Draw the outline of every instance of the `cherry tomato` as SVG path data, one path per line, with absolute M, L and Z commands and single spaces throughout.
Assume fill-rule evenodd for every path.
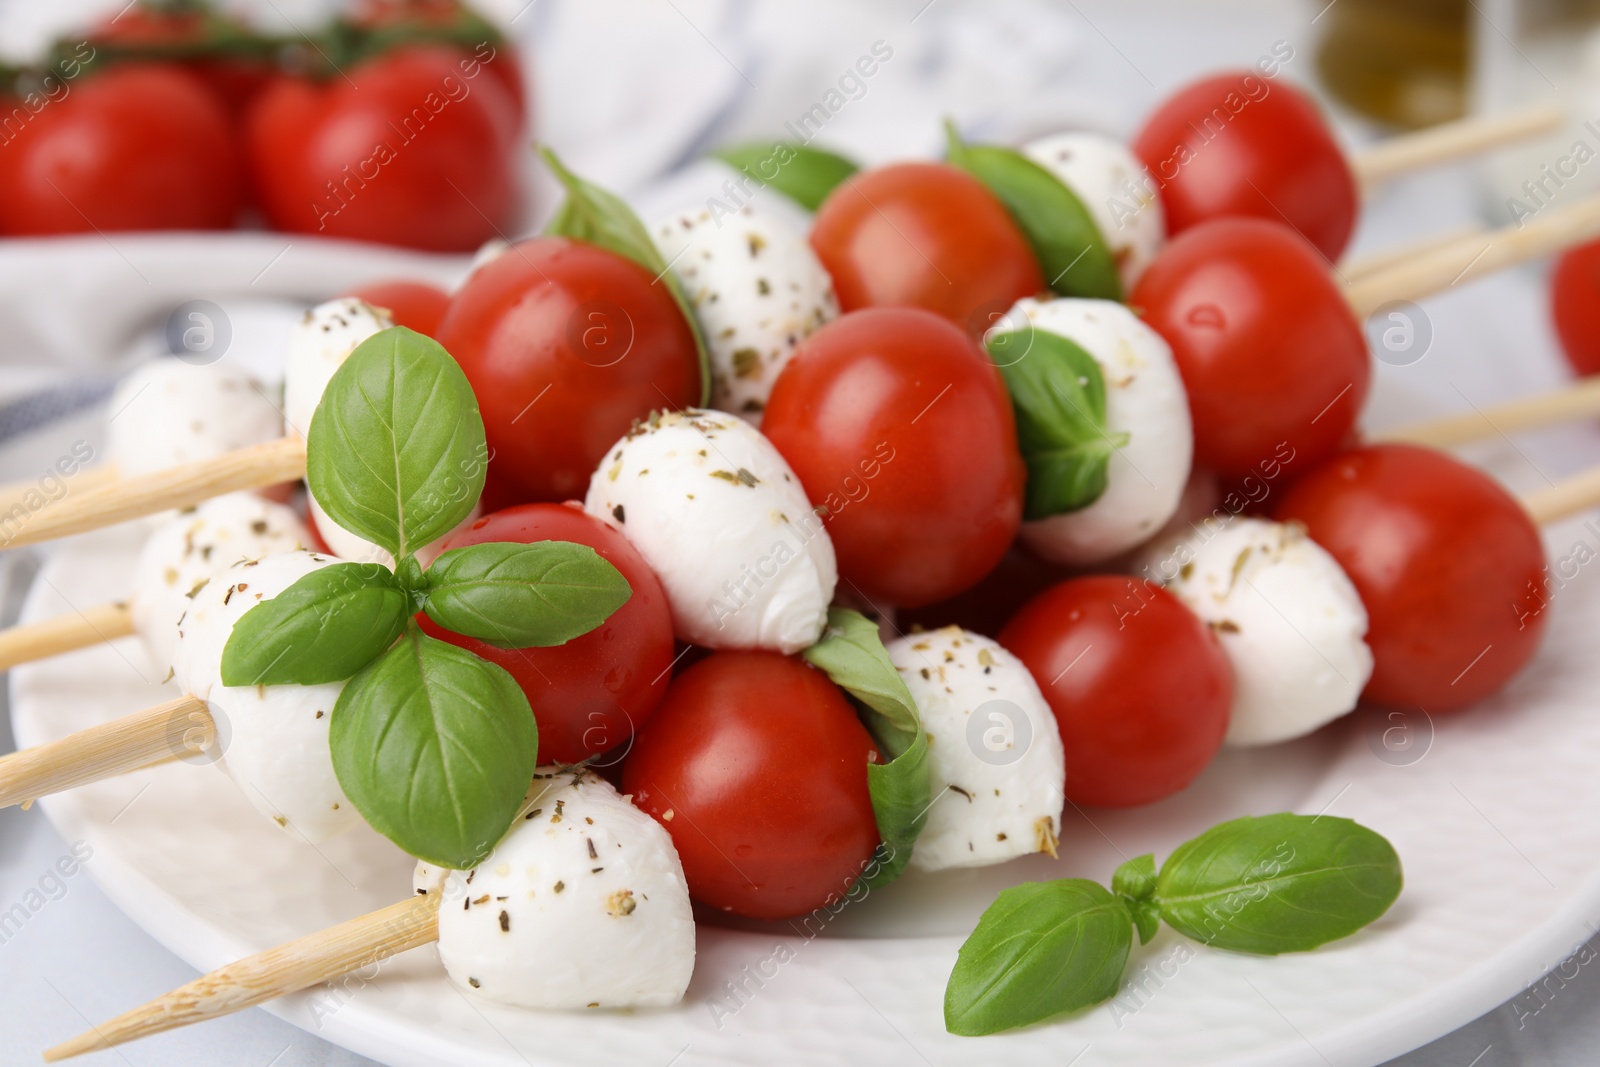
M 513 47 L 479 16 L 459 0 L 357 0 L 344 15 L 349 22 L 366 30 L 393 36 L 416 35 L 471 43 L 471 57 L 481 63 L 483 72 L 500 83 L 512 104 L 513 134 L 519 132 L 527 116 L 527 83 L 520 59 Z
M 521 491 L 521 501 L 559 501 L 582 496 L 600 459 L 637 419 L 658 408 L 678 408 L 698 401 L 700 383 L 697 349 L 691 329 L 668 289 L 637 263 L 589 244 L 560 238 L 527 240 L 475 271 L 451 302 L 436 338 L 461 364 L 478 397 L 494 459 L 490 466 L 501 486 Z
M 1600 240 L 1570 249 L 1558 260 L 1551 279 L 1552 312 L 1557 332 L 1568 362 L 1579 375 L 1584 376 L 1600 373 Z
M 1025 470 L 1018 449 L 1009 395 L 993 362 L 960 329 L 928 311 L 906 308 L 877 308 L 846 314 L 808 337 L 775 382 L 761 428 L 793 468 L 814 505 L 822 508 L 844 583 L 869 599 L 912 608 L 948 598 L 974 585 L 1000 561 L 1020 527 Z
M 1231 479 L 1259 471 L 1261 464 L 1289 450 L 1302 470 L 1330 456 L 1351 432 L 1370 386 L 1371 362 L 1361 327 L 1317 252 L 1287 228 L 1255 219 L 1221 219 L 1192 228 L 1168 244 L 1140 280 L 1130 301 L 1171 346 L 1186 388 L 1193 420 L 1197 461 Z
M 1028 666 L 1055 714 L 1066 757 L 1066 794 L 1074 803 L 1121 807 L 1148 804 L 1182 790 L 1211 762 L 1226 734 L 1233 695 L 1233 674 L 1225 652 L 1208 627 L 1167 591 L 1141 579 L 1107 575 L 1078 578 L 1056 585 L 1028 602 L 997 639 Z
M 518 196 L 505 132 L 513 105 L 496 79 L 465 76 L 466 59 L 453 47 L 413 46 L 387 53 L 322 82 L 296 78 L 280 78 L 262 93 L 247 116 L 246 143 L 254 184 L 271 226 L 292 232 L 390 243 L 432 251 L 472 251 L 511 225 Z
M 1020 298 L 1037 294 L 1047 287 L 1030 247 L 1003 205 L 978 180 L 953 167 L 935 163 L 907 163 L 858 174 L 836 188 L 818 209 L 810 241 L 833 280 L 842 311 L 881 306 L 916 306 L 942 315 L 978 338 Z
M 1152 115 L 1131 146 L 1158 186 L 1170 236 L 1210 220 L 1227 217 L 1257 218 L 1295 229 L 1331 262 L 1339 260 L 1350 239 L 1359 207 L 1359 187 L 1342 148 L 1334 139 L 1315 102 L 1295 87 L 1261 78 L 1254 72 L 1230 72 L 1202 80 L 1176 93 Z
M 391 281 L 371 284 L 354 291 L 347 295 L 389 311 L 395 323 L 430 337 L 435 336 L 450 301 L 449 295 L 439 288 L 423 283 L 403 281 Z
M 226 228 L 232 225 L 242 203 L 239 155 L 222 102 L 193 75 L 174 64 L 126 64 L 63 83 L 67 91 L 52 101 L 40 95 L 38 108 L 15 101 L 0 101 L 0 113 L 11 116 L 0 151 L 0 231 L 12 236 L 107 231 Z
M 769 651 L 716 652 L 678 676 L 653 719 L 640 731 L 623 771 L 624 792 L 668 830 L 681 857 L 691 896 L 704 904 L 742 916 L 771 920 L 808 914 L 843 893 L 869 865 L 880 840 L 867 787 L 867 763 L 878 759 L 877 749 L 842 692 L 822 674 L 797 660 Z
M 559 646 L 506 650 L 444 630 L 425 616 L 418 619 L 426 633 L 464 648 L 508 670 L 527 694 L 539 727 L 539 763 L 571 763 L 623 746 L 649 718 L 666 693 L 674 655 L 670 612 L 658 580 L 643 559 L 618 532 L 584 513 L 577 504 L 537 504 L 516 507 L 484 516 L 446 540 L 445 550 L 492 542 L 531 543 L 556 540 L 589 546 L 620 571 L 632 589 L 631 597 L 597 629 Z
M 1311 538 L 1334 556 L 1358 590 L 1369 616 L 1368 640 L 1376 665 L 1363 695 L 1374 702 L 1433 713 L 1464 707 L 1502 688 L 1535 655 L 1545 627 L 1545 555 L 1537 527 L 1515 499 L 1492 479 L 1440 452 L 1408 445 L 1376 445 L 1348 452 L 1307 473 L 1280 502 L 1275 517 L 1304 523 Z
M 87 42 L 101 61 L 113 60 L 119 51 L 136 56 L 167 50 L 183 55 L 204 50 L 211 52 L 210 56 L 176 60 L 206 83 L 232 113 L 238 115 L 273 76 L 273 64 L 263 55 L 252 55 L 237 46 L 252 32 L 245 24 L 225 14 L 205 8 L 146 1 L 123 8 L 117 14 L 96 24 L 87 35 Z

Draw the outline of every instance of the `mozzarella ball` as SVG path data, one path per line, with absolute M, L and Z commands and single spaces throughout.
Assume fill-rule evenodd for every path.
M 333 375 L 358 345 L 380 331 L 393 326 L 393 320 L 386 311 L 354 298 L 341 298 L 321 304 L 307 311 L 291 335 L 285 367 L 284 417 L 288 425 L 287 432 L 304 437 L 308 434 L 315 411 Z
M 1037 852 L 1055 853 L 1064 798 L 1064 753 L 1054 716 L 1029 670 L 994 640 L 953 626 L 899 638 L 886 645 L 892 663 L 909 687 L 929 738 L 934 802 L 910 860 L 912 867 L 928 871 L 990 865 Z
M 174 514 L 150 534 L 134 568 L 134 586 L 129 605 L 136 631 L 142 639 L 154 665 L 164 673 L 171 666 L 177 638 L 177 625 L 191 607 L 191 596 L 211 578 L 239 562 L 309 547 L 309 534 L 292 509 L 247 493 L 235 493 L 221 496 Z
M 317 533 L 331 552 L 341 560 L 356 562 L 375 562 L 391 569 L 395 566 L 395 559 L 387 550 L 339 526 L 308 491 L 307 502 Z M 416 550 L 415 555 L 425 568 L 443 551 L 445 542 L 456 532 L 469 526 L 481 516 L 482 509 L 479 503 L 457 526 L 440 538 Z
M 214 688 L 221 688 L 220 674 L 222 654 L 236 622 L 251 608 L 263 600 L 277 596 L 306 575 L 339 561 L 331 557 L 301 550 L 236 563 L 221 571 L 194 593 L 187 611 L 177 625 L 178 640 L 173 654 L 173 670 L 177 682 L 184 692 L 202 701 L 209 700 Z
M 1120 142 L 1100 134 L 1078 131 L 1049 135 L 1022 146 L 1023 153 L 1051 173 L 1077 195 L 1089 213 L 1111 253 L 1125 289 L 1130 291 L 1164 244 L 1165 217 L 1157 192 L 1142 163 Z
M 288 831 L 313 844 L 321 843 L 364 821 L 341 790 L 333 765 L 329 743 L 329 726 L 334 706 L 346 682 L 313 685 L 213 686 L 207 702 L 221 741 L 222 765 L 256 809 Z
M 1369 619 L 1355 587 L 1331 555 L 1306 536 L 1301 526 L 1239 517 L 1228 523 L 1209 522 L 1191 539 L 1168 589 L 1214 629 L 1230 659 L 1235 677 L 1235 696 L 1226 742 L 1236 746 L 1266 745 L 1305 735 L 1353 709 L 1373 669 L 1373 655 L 1364 641 Z
M 715 217 L 707 210 L 685 212 L 665 221 L 655 229 L 656 244 L 672 268 L 694 310 L 709 350 L 712 379 L 712 407 L 739 415 L 758 425 L 772 386 L 799 344 L 816 329 L 838 316 L 839 308 L 831 279 L 802 231 L 779 218 L 754 213 L 747 207 L 726 217 Z
M 415 890 L 444 895 L 439 915 L 439 953 L 451 981 L 469 998 L 528 1008 L 565 1009 L 673 1006 L 683 1000 L 695 962 L 695 929 L 687 886 L 676 851 L 666 830 L 594 774 L 544 768 L 523 811 L 490 857 L 474 870 L 442 872 L 426 864 L 418 865 Z
M 1020 536 L 1031 551 L 1052 563 L 1083 567 L 1108 561 L 1153 537 L 1176 512 L 1189 478 L 1193 452 L 1193 438 L 1187 397 L 1169 345 L 1126 307 L 1111 301 L 1059 298 L 1042 301 L 1024 297 L 995 328 L 996 332 L 1038 330 L 1072 340 L 1098 363 L 1105 383 L 1107 437 L 1128 436 L 1109 461 L 1106 490 L 1086 508 L 1024 523 Z
M 225 363 L 194 365 L 175 358 L 162 358 L 142 365 L 119 384 L 111 399 L 107 444 L 108 460 L 122 476 L 138 476 L 211 459 L 232 451 L 278 439 L 284 432 L 282 416 L 266 388 L 245 371 Z
M 708 648 L 769 648 L 791 654 L 816 642 L 823 629 L 838 576 L 832 543 L 786 461 L 759 431 L 730 414 L 692 409 L 658 416 L 636 426 L 610 450 L 591 480 L 584 509 L 622 532 L 660 578 L 669 602 L 678 638 Z

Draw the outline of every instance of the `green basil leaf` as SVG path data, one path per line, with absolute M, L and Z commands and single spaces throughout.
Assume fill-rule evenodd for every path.
M 405 629 L 410 602 L 388 569 L 379 564 L 352 563 L 337 563 L 305 575 L 278 595 L 252 606 L 236 623 L 222 653 L 221 680 L 227 686 L 298 684 L 311 685 L 348 679 L 391 646 Z
M 426 572 L 425 598 L 428 617 L 446 629 L 505 649 L 561 645 L 596 628 L 629 599 L 632 590 L 620 572 L 589 546 L 556 541 L 529 544 L 486 543 L 445 551 Z
M 1111 456 L 1130 439 L 1126 433 L 1108 434 L 1106 422 L 1106 386 L 1099 363 L 1077 343 L 1065 337 L 1030 325 L 1023 329 L 991 334 L 985 343 L 1008 388 L 1015 411 L 1019 445 L 1028 470 L 1024 516 L 1031 521 L 1086 508 L 1105 492 Z
M 541 153 L 568 195 L 544 230 L 546 235 L 570 238 L 598 246 L 639 264 L 667 287 L 679 307 L 695 338 L 702 385 L 699 405 L 709 405 L 711 380 L 709 354 L 698 320 L 677 279 L 641 221 L 624 200 L 607 190 L 573 174 L 548 147 L 541 147 Z
M 1159 908 L 1152 899 L 1157 886 L 1157 874 L 1153 855 L 1147 854 L 1125 862 L 1115 870 L 1112 881 L 1112 891 L 1119 896 L 1128 907 L 1139 935 L 1141 945 L 1148 943 L 1158 931 L 1160 918 Z
M 1353 933 L 1380 917 L 1399 895 L 1403 882 L 1400 859 L 1384 837 L 1347 819 L 1286 814 L 1246 817 L 1222 824 L 1177 848 L 1161 867 L 1155 899 L 1166 922 L 1184 934 L 1218 948 L 1261 954 L 1306 951 Z
M 947 121 L 948 162 L 978 178 L 1003 203 L 1029 242 L 1051 289 L 1059 295 L 1122 301 L 1123 291 L 1116 263 L 1101 232 L 1076 194 L 1047 170 L 1014 149 L 996 146 L 968 145 L 961 140 L 953 124 Z
M 872 872 L 864 879 L 871 889 L 891 882 L 904 871 L 933 801 L 927 740 L 913 697 L 887 655 L 876 624 L 855 611 L 832 607 L 822 639 L 802 653 L 803 658 L 826 673 L 831 680 L 866 706 L 868 727 L 889 762 L 868 765 L 868 784 L 881 841 Z
M 961 948 L 945 993 L 944 1016 L 948 1032 L 968 1036 L 991 1034 L 1099 1003 L 1117 994 L 1132 942 L 1130 914 L 1121 900 L 1096 883 L 1081 878 L 1022 884 L 1002 892 L 980 919 L 977 927 Z
M 855 163 L 844 157 L 824 150 L 781 142 L 733 146 L 716 151 L 712 155 L 793 200 L 809 211 L 815 211 L 831 192 L 859 169 Z
M 307 444 L 307 479 L 313 496 L 339 526 L 378 545 L 399 560 L 451 530 L 473 510 L 483 489 L 487 451 L 484 426 L 472 388 L 458 365 L 437 342 L 403 327 L 392 327 L 362 342 L 332 377 L 312 419 Z
M 341 787 L 370 825 L 414 857 L 435 865 L 469 870 L 490 853 L 515 818 L 536 769 L 538 735 L 533 715 L 523 690 L 504 669 L 455 646 L 429 637 L 412 624 L 397 643 L 348 682 L 332 712 L 330 739 L 334 768 Z

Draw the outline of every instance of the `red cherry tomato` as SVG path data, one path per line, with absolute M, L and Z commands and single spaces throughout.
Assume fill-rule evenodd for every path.
M 978 180 L 953 167 L 935 163 L 906 163 L 862 173 L 837 187 L 818 209 L 810 241 L 832 278 L 843 311 L 882 306 L 912 306 L 934 311 L 979 337 L 1019 299 L 1047 288 L 1031 248 L 1003 205 Z
M 677 677 L 655 716 L 639 734 L 623 770 L 623 790 L 668 830 L 680 855 L 691 895 L 701 903 L 742 916 L 770 920 L 805 915 L 845 892 L 869 865 L 880 840 L 868 792 L 866 764 L 878 759 L 877 749 L 842 692 L 827 677 L 797 660 L 769 651 L 716 652 Z
M 1600 240 L 1570 249 L 1558 260 L 1551 279 L 1552 311 L 1557 333 L 1568 362 L 1579 375 L 1584 376 L 1600 373 Z
M 1291 86 L 1261 78 L 1254 72 L 1230 72 L 1199 81 L 1172 96 L 1152 115 L 1131 145 L 1159 188 L 1169 234 L 1176 235 L 1204 222 L 1222 217 L 1251 217 L 1294 228 L 1330 261 L 1337 261 L 1348 244 L 1359 209 L 1359 187 L 1341 146 L 1335 141 L 1314 100 Z
M 275 228 L 291 232 L 383 242 L 433 251 L 472 251 L 511 225 L 516 206 L 516 187 L 505 133 L 513 105 L 496 79 L 464 76 L 462 53 L 452 47 L 413 46 L 387 53 L 323 82 L 286 78 L 277 80 L 259 96 L 248 117 L 246 140 L 254 184 L 269 222 Z
M 117 14 L 94 25 L 86 41 L 97 57 L 114 56 L 120 50 L 138 55 L 166 48 L 181 53 L 214 48 L 213 55 L 203 58 L 176 60 L 206 83 L 231 112 L 238 115 L 273 76 L 273 66 L 265 57 L 251 56 L 227 45 L 241 40 L 251 32 L 247 26 L 225 14 L 212 10 L 143 2 L 123 8 Z
M 1545 556 L 1538 529 L 1513 497 L 1486 475 L 1439 452 L 1407 445 L 1376 445 L 1349 452 L 1308 473 L 1290 489 L 1275 511 L 1277 519 L 1304 523 L 1311 538 L 1335 557 L 1356 587 L 1369 614 L 1368 642 L 1376 664 L 1364 695 L 1377 703 L 1436 712 L 1458 709 L 1502 688 L 1535 654 L 1545 629 Z
M 450 302 L 450 296 L 439 288 L 422 283 L 402 281 L 392 281 L 370 284 L 354 291 L 347 295 L 389 311 L 395 323 L 430 337 L 435 335 Z
M 654 712 L 667 690 L 674 653 L 671 619 L 664 593 L 651 569 L 620 533 L 591 517 L 574 504 L 537 504 L 517 507 L 487 515 L 447 539 L 445 550 L 492 542 L 532 543 L 561 540 L 589 546 L 621 572 L 633 591 L 628 601 L 597 629 L 559 646 L 505 650 L 447 631 L 422 615 L 419 620 L 425 632 L 470 651 L 508 670 L 527 694 L 539 727 L 539 763 L 572 763 L 623 746 Z
M 12 236 L 107 231 L 226 228 L 232 225 L 241 205 L 241 178 L 238 152 L 222 102 L 193 75 L 176 65 L 130 64 L 90 73 L 65 84 L 67 92 L 35 109 L 16 101 L 0 101 L 0 111 L 19 124 L 0 148 L 0 231 Z
M 1207 626 L 1166 590 L 1135 578 L 1108 575 L 1079 578 L 1052 587 L 1028 603 L 999 635 L 1000 643 L 1028 666 L 1055 714 L 1066 756 L 1066 795 L 1076 803 L 1118 807 L 1148 804 L 1182 790 L 1211 762 L 1226 734 L 1233 695 L 1233 674 L 1225 652 Z
M 1361 327 L 1317 252 L 1287 228 L 1254 219 L 1221 219 L 1190 229 L 1168 244 L 1140 280 L 1130 302 L 1171 346 L 1186 388 L 1193 418 L 1197 461 L 1228 477 L 1245 477 L 1287 449 L 1301 471 L 1332 454 L 1352 430 L 1369 388 L 1371 361 Z
M 590 244 L 559 238 L 527 240 L 475 271 L 451 302 L 436 338 L 459 361 L 479 399 L 498 483 L 521 491 L 521 500 L 559 501 L 582 496 L 600 459 L 636 420 L 654 409 L 684 407 L 699 400 L 700 376 L 694 335 L 669 290 L 639 264 Z
M 817 331 L 801 345 L 774 385 L 761 428 L 795 471 L 813 504 L 823 508 L 843 579 L 870 600 L 914 608 L 950 597 L 973 585 L 994 568 L 1013 541 L 1020 524 L 1025 471 L 1018 449 L 1009 395 L 992 361 L 958 328 L 926 310 L 879 307 L 847 314 Z

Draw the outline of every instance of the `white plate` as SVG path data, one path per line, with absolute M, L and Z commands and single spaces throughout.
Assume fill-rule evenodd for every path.
M 1600 749 L 1600 717 L 1592 713 L 1600 666 L 1591 646 L 1600 622 L 1600 587 L 1579 581 L 1555 599 L 1550 640 L 1539 661 L 1504 697 L 1436 724 L 1432 741 L 1399 755 L 1382 747 L 1383 719 L 1359 714 L 1307 740 L 1267 752 L 1225 754 L 1189 792 L 1146 810 L 1068 814 L 1059 862 L 1039 858 L 988 871 L 906 879 L 851 906 L 824 927 L 740 931 L 701 925 L 697 973 L 684 1006 L 665 1012 L 573 1014 L 477 1009 L 449 987 L 431 946 L 328 989 L 283 1000 L 271 1010 L 318 1035 L 390 1064 L 663 1064 L 687 1049 L 679 1063 L 971 1062 L 974 1057 L 1017 1064 L 1371 1065 L 1427 1041 L 1502 1003 L 1587 938 L 1600 905 L 1600 787 L 1591 756 Z M 1192 949 L 1169 931 L 1134 954 L 1127 990 L 1116 1001 L 1071 1019 L 983 1040 L 952 1038 L 941 1028 L 942 987 L 963 934 L 1001 886 L 1032 878 L 1080 875 L 1105 880 L 1121 857 L 1166 850 L 1193 833 L 1237 814 L 1326 809 L 1380 829 L 1405 860 L 1406 890 L 1390 913 L 1363 934 L 1313 953 L 1270 960 Z M 93 877 L 139 925 L 203 970 L 400 899 L 408 892 L 409 861 L 371 831 L 312 849 L 260 818 L 216 767 L 172 763 L 43 801 L 62 836 L 94 846 Z M 156 684 L 137 641 L 128 639 L 14 671 L 13 718 L 18 744 L 31 745 L 173 695 Z M 123 529 L 65 543 L 35 585 L 24 616 L 34 620 L 103 601 L 123 587 L 138 539 Z M 1555 529 L 1549 543 L 1562 556 L 1578 538 L 1600 547 L 1600 527 Z M 742 1007 L 727 983 L 744 983 Z

